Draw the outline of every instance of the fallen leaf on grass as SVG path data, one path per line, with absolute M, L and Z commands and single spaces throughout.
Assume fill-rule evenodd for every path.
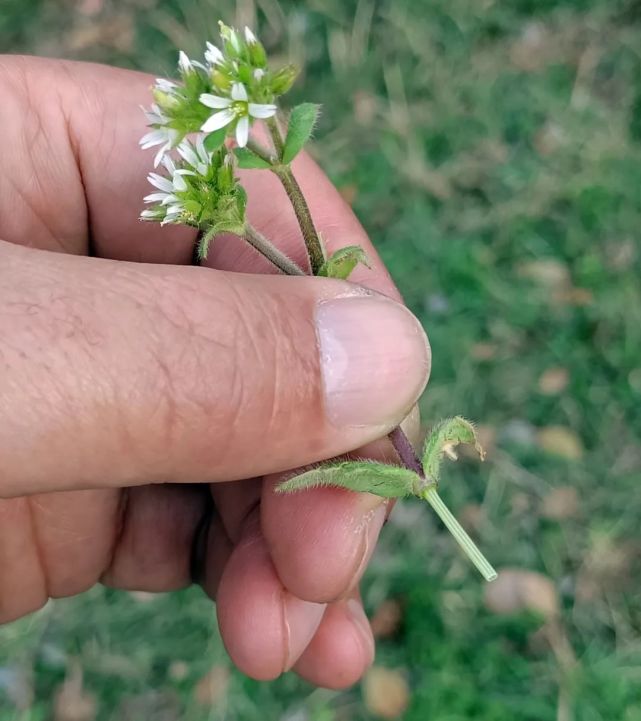
M 545 395 L 557 395 L 563 392 L 567 387 L 569 380 L 569 374 L 566 368 L 559 367 L 550 367 L 540 377 L 538 383 L 539 391 Z
M 97 705 L 94 695 L 86 691 L 83 686 L 83 675 L 81 667 L 76 662 L 71 668 L 65 681 L 55 694 L 53 716 L 56 721 L 93 721 L 97 713 Z
M 580 504 L 579 495 L 576 489 L 570 486 L 562 486 L 552 490 L 544 497 L 541 509 L 541 516 L 546 519 L 559 521 L 577 517 L 580 511 Z
M 369 712 L 383 719 L 399 719 L 407 708 L 410 700 L 410 690 L 404 674 L 401 670 L 374 666 L 367 673 L 363 681 L 363 694 L 365 706 Z
M 549 426 L 539 430 L 537 434 L 537 439 L 541 448 L 550 454 L 557 455 L 572 461 L 578 461 L 583 457 L 584 449 L 581 441 L 577 434 L 570 428 L 562 426 Z
M 194 696 L 197 702 L 204 706 L 210 706 L 222 703 L 227 695 L 231 675 L 228 668 L 224 666 L 214 666 L 211 670 L 198 681 L 194 690 Z
M 400 602 L 394 599 L 387 599 L 380 604 L 371 617 L 370 624 L 374 638 L 388 638 L 394 636 L 399 629 L 403 616 L 402 608 Z
M 541 614 L 547 621 L 558 617 L 560 609 L 557 590 L 551 579 L 541 573 L 517 569 L 504 569 L 498 571 L 498 577 L 496 581 L 485 586 L 484 599 L 486 607 L 494 613 L 502 615 L 512 614 L 524 611 L 531 611 Z

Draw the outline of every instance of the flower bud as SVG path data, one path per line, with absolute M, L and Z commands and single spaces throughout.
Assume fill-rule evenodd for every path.
M 298 69 L 292 65 L 288 65 L 283 68 L 274 74 L 270 83 L 272 93 L 276 96 L 282 95 L 286 93 L 291 89 L 298 74 Z
M 215 68 L 212 73 L 212 82 L 215 87 L 216 88 L 221 91 L 226 92 L 230 90 L 232 85 L 232 79 L 225 73 Z

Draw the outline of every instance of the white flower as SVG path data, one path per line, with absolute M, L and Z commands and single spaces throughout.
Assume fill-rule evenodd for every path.
M 155 203 L 161 206 L 168 206 L 163 220 L 161 224 L 162 225 L 172 222 L 178 219 L 185 211 L 184 207 L 181 200 L 176 193 L 183 192 L 188 190 L 188 186 L 183 176 L 187 171 L 176 170 L 173 161 L 169 160 L 165 167 L 173 169 L 172 179 L 167 178 L 156 173 L 150 173 L 147 179 L 159 192 L 155 192 L 148 195 L 144 198 L 144 203 Z M 158 209 L 144 212 L 140 216 L 145 219 L 149 219 L 158 215 Z
M 254 79 L 258 81 L 262 80 L 262 78 L 266 75 L 265 70 L 258 68 L 253 71 L 253 73 Z
M 204 145 L 202 136 L 198 136 L 195 146 L 186 139 L 177 146 L 177 151 L 186 163 L 193 168 L 193 172 L 187 169 L 178 172 L 185 174 L 206 176 L 210 168 L 212 154 L 207 151 Z M 177 171 L 172 170 L 168 168 L 172 174 Z
M 249 27 L 245 25 L 245 30 L 244 30 L 246 42 L 249 44 L 254 44 L 258 43 L 258 41 L 256 37 Z
M 224 56 L 220 49 L 209 41 L 206 44 L 207 48 L 205 52 L 205 58 L 207 62 L 211 65 L 218 65 L 224 63 Z
M 251 119 L 264 119 L 275 116 L 277 106 L 270 104 L 259 104 L 249 102 L 247 91 L 243 83 L 234 83 L 232 87 L 231 98 L 227 98 L 210 94 L 202 94 L 199 101 L 208 107 L 218 110 L 202 125 L 201 130 L 206 133 L 213 132 L 236 122 L 236 139 L 239 147 L 245 147 L 248 141 Z
M 157 146 L 161 146 L 154 159 L 154 167 L 158 167 L 167 152 L 173 148 L 180 139 L 180 133 L 174 129 L 170 128 L 163 124 L 158 127 L 156 127 L 142 137 L 139 143 L 141 148 L 144 150 Z M 157 116 L 153 111 L 145 111 L 148 118 L 152 123 L 163 123 L 167 120 L 161 114 Z

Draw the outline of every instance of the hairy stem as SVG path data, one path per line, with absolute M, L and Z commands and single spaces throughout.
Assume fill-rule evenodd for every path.
M 246 223 L 243 237 L 247 242 L 285 274 L 288 275 L 302 276 L 306 275 L 302 269 L 293 261 L 283 253 L 263 235 L 249 223 Z
M 407 468 L 413 471 L 424 480 L 425 476 L 421 463 L 415 451 L 413 446 L 404 432 L 399 426 L 393 431 L 388 436 L 394 447 L 403 465 Z
M 323 245 L 312 218 L 309 207 L 301 189 L 289 165 L 278 163 L 272 167 L 273 172 L 277 175 L 286 192 L 291 203 L 301 230 L 309 258 L 312 275 L 317 275 L 325 261 L 325 255 Z M 271 117 L 266 123 L 279 161 L 283 158 L 284 143 L 283 138 L 276 119 Z

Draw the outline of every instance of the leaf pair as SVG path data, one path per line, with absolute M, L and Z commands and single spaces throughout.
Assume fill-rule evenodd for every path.
M 339 487 L 358 492 L 367 492 L 386 498 L 399 498 L 412 495 L 425 499 L 437 514 L 465 553 L 487 581 L 493 581 L 497 576 L 496 572 L 446 506 L 436 490 L 444 457 L 456 459 L 454 448 L 461 443 L 473 445 L 483 460 L 484 452 L 478 442 L 473 425 L 461 416 L 442 421 L 434 427 L 425 444 L 422 457 L 423 477 L 407 468 L 366 461 L 344 461 L 325 464 L 294 477 L 280 484 L 276 490 L 280 492 L 289 492 L 316 487 L 329 486 Z
M 425 474 L 424 479 L 413 471 L 402 467 L 367 461 L 349 461 L 331 462 L 309 470 L 285 481 L 276 488 L 280 492 L 289 492 L 322 486 L 335 486 L 358 492 L 367 492 L 387 498 L 398 498 L 412 495 L 421 497 L 430 485 L 436 484 L 440 479 L 440 469 L 445 456 L 453 458 L 453 448 L 461 443 L 474 445 L 481 458 L 484 459 L 484 452 L 477 440 L 473 424 L 461 417 L 455 417 L 440 422 L 434 428 L 427 438 L 422 456 L 422 464 Z

